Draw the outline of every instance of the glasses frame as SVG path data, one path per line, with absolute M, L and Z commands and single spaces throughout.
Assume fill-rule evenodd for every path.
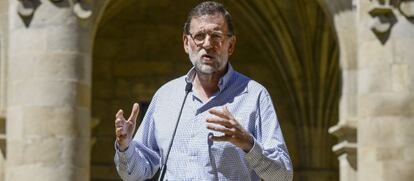
M 225 37 L 231 38 L 230 37 L 234 36 L 234 35 L 229 33 L 225 34 L 223 32 L 223 40 L 219 41 L 221 42 L 212 41 L 211 36 L 214 32 L 201 32 L 204 33 L 204 34 L 209 36 L 211 40 L 209 41 L 214 42 L 216 42 L 211 44 L 216 45 L 223 43 L 226 38 Z M 201 42 L 197 43 L 192 33 L 188 33 L 195 44 L 195 45 L 199 47 L 203 45 L 207 37 L 206 35 L 203 40 Z

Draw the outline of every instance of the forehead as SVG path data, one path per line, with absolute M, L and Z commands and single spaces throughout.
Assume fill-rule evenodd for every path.
M 223 15 L 219 13 L 216 13 L 212 15 L 206 15 L 195 17 L 194 16 L 191 20 L 190 27 L 190 32 L 195 32 L 209 30 L 216 30 L 227 31 L 227 25 L 225 21 L 225 19 Z

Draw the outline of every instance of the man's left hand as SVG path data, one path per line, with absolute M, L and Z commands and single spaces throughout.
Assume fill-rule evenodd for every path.
M 254 140 L 252 135 L 239 124 L 239 123 L 228 110 L 226 106 L 225 106 L 222 111 L 212 109 L 208 112 L 218 117 L 216 117 L 207 119 L 206 122 L 211 124 L 207 124 L 207 129 L 224 133 L 224 136 L 209 136 L 209 139 L 215 141 L 226 141 L 231 143 L 235 145 L 245 151 L 246 153 L 250 151 L 254 144 Z

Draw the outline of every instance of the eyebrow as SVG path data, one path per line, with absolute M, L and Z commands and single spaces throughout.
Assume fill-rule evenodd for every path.
M 194 33 L 207 32 L 217 32 L 224 33 L 224 31 L 219 28 L 215 28 L 211 30 L 207 30 L 203 29 L 199 31 L 194 32 Z

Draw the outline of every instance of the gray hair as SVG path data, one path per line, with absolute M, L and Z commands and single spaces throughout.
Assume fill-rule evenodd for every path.
M 192 18 L 197 17 L 199 17 L 205 15 L 213 15 L 217 13 L 219 13 L 223 15 L 225 19 L 228 29 L 228 34 L 230 35 L 234 35 L 234 32 L 232 18 L 230 14 L 225 8 L 223 4 L 217 2 L 211 1 L 207 1 L 199 4 L 192 9 L 189 13 L 187 17 L 187 19 L 184 25 L 184 33 L 188 35 L 190 33 L 189 31 Z

